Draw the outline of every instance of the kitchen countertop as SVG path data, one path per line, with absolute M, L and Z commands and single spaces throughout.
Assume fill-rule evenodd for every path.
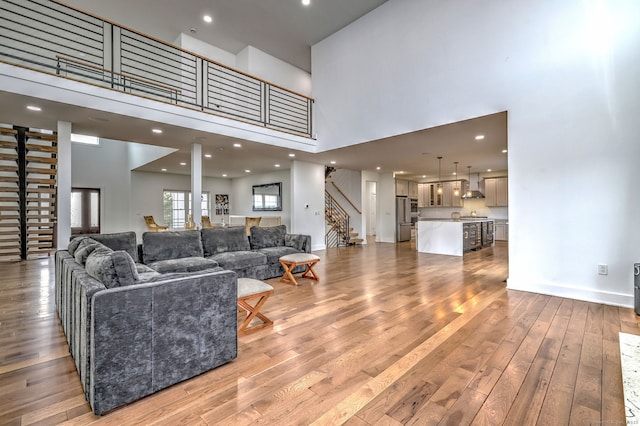
M 477 218 L 473 219 L 469 218 L 459 219 L 455 220 L 450 218 L 420 218 L 419 216 L 418 221 L 428 221 L 449 222 L 458 222 L 462 223 L 467 222 L 477 222 L 494 221 L 494 219 L 484 218 Z

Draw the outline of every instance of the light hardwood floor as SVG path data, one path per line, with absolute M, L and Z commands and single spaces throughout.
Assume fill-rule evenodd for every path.
M 204 424 L 394 425 L 405 424 L 548 425 L 625 424 L 618 340 L 618 331 L 640 335 L 639 319 L 632 310 L 505 289 L 508 268 L 506 244 L 458 258 L 416 253 L 412 242 L 397 244 L 372 244 L 316 252 L 323 260 L 316 266 L 320 282 L 300 278 L 298 288 L 270 279 L 275 291 L 262 310 L 275 324 L 239 339 L 239 356 L 235 361 L 101 417 L 94 417 L 86 402 L 54 308 L 52 259 L 0 264 L 0 425 L 64 424 L 163 425 Z

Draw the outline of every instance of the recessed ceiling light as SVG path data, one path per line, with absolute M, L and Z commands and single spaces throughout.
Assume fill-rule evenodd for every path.
M 250 173 L 251 171 L 252 170 L 246 169 L 245 168 L 245 173 Z
M 381 170 L 381 168 L 382 167 L 378 166 L 377 165 L 376 170 Z
M 204 14 L 203 19 L 206 23 L 210 23 L 214 20 L 213 19 L 210 15 L 205 15 Z
M 222 174 L 222 177 L 227 177 L 227 174 Z
M 42 110 L 40 107 L 31 105 L 28 105 L 26 108 L 29 110 L 34 111 L 38 111 L 38 112 Z
M 182 166 L 184 166 L 188 163 L 184 162 L 181 162 L 180 165 Z
M 153 128 L 152 131 L 153 133 L 157 134 L 161 134 L 164 132 L 161 129 L 157 128 Z
M 426 178 L 427 176 L 426 175 L 422 175 L 422 178 Z
M 491 169 L 487 169 L 487 172 L 491 172 L 493 170 Z
M 482 140 L 486 137 L 484 135 L 480 134 L 481 135 L 476 135 L 475 138 L 475 140 Z
M 293 153 L 288 154 L 289 157 L 295 157 L 295 154 Z
M 279 166 L 280 168 L 280 164 L 275 164 L 274 167 L 278 168 Z
M 507 149 L 503 149 L 502 152 L 502 153 L 506 153 L 509 151 Z
M 332 165 L 337 163 L 335 162 L 337 161 L 330 161 L 330 165 L 331 163 Z
M 162 168 L 161 171 L 165 172 L 168 170 L 166 168 Z
M 204 154 L 204 157 L 207 158 L 211 158 L 212 156 L 212 154 Z
M 302 0 L 302 4 L 305 6 L 311 5 L 310 4 L 310 0 Z
M 243 146 L 239 143 L 235 143 L 234 142 L 233 147 L 239 148 Z

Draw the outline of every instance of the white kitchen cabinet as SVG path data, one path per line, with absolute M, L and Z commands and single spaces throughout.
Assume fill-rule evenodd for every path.
M 484 178 L 484 189 L 485 201 L 488 207 L 508 206 L 508 177 L 501 177 L 499 178 Z
M 408 196 L 409 194 L 409 181 L 396 179 L 395 184 L 396 182 L 396 196 Z
M 508 241 L 508 224 L 507 220 L 496 219 L 494 222 L 494 226 L 495 240 L 498 241 Z
M 445 202 L 444 206 L 451 207 L 463 207 L 462 195 L 466 190 L 465 181 L 453 181 L 451 182 L 446 182 L 445 190 L 445 194 L 450 194 L 445 198 Z M 455 193 L 456 186 L 459 191 L 457 195 Z
M 442 182 L 443 190 L 443 194 L 438 194 L 437 191 L 438 183 L 424 183 L 418 185 L 419 194 L 418 199 L 419 207 L 463 207 L 463 202 L 461 196 L 466 189 L 466 181 L 448 181 Z M 460 191 L 458 195 L 454 195 L 454 189 L 457 187 Z
M 413 199 L 417 199 L 419 195 L 418 187 L 418 183 L 413 181 L 409 181 L 408 184 L 408 194 L 409 198 Z
M 417 185 L 418 189 L 418 207 L 420 208 L 429 207 L 429 184 L 425 184 L 421 183 Z

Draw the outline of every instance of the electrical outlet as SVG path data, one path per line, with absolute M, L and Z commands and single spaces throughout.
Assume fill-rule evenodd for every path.
M 606 264 L 598 264 L 598 274 L 601 275 L 608 275 L 608 265 Z

